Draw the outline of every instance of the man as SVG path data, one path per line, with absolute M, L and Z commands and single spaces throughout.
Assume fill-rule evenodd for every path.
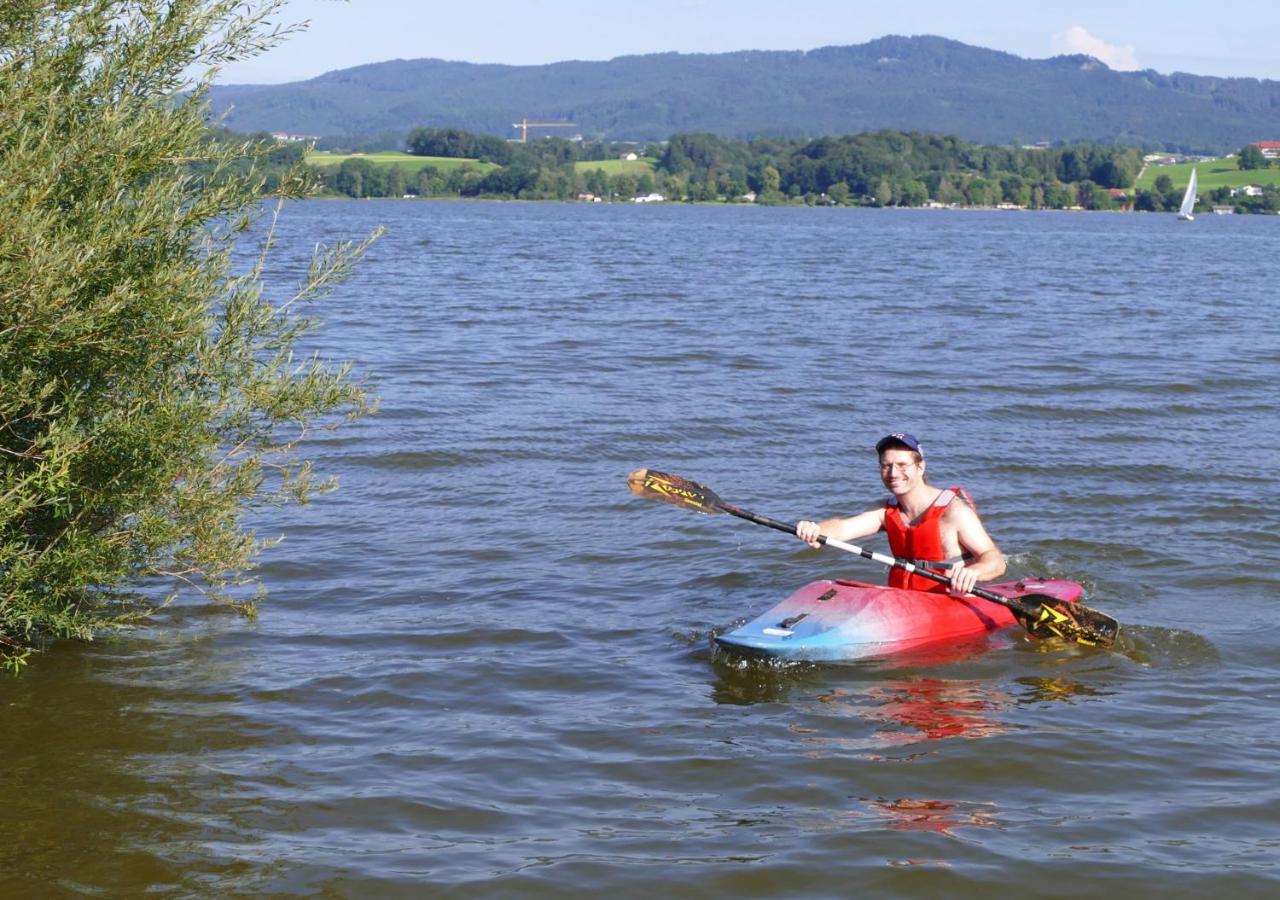
M 889 573 L 889 586 L 928 591 L 950 591 L 958 596 L 967 593 L 980 581 L 990 581 L 1005 573 L 1005 559 L 981 522 L 966 490 L 956 487 L 942 490 L 927 483 L 924 453 L 916 437 L 899 431 L 883 438 L 877 443 L 881 480 L 892 496 L 882 504 L 850 517 L 828 519 L 821 522 L 802 521 L 797 524 L 797 536 L 816 548 L 819 534 L 847 542 L 883 531 L 887 532 L 891 555 L 949 575 L 950 586 L 894 568 Z

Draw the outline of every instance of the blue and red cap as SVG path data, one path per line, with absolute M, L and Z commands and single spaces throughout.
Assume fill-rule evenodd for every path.
M 887 449 L 899 447 L 918 453 L 922 459 L 925 454 L 920 443 L 913 435 L 903 432 L 897 432 L 884 436 L 875 446 L 877 454 L 881 454 Z

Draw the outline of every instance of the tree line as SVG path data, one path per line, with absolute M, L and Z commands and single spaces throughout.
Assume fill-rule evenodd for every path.
M 914 207 L 930 204 L 986 207 L 1007 204 L 1024 208 L 1161 211 L 1177 210 L 1182 194 L 1163 174 L 1151 188 L 1134 188 L 1144 161 L 1138 148 L 1095 144 L 1054 147 L 1014 147 L 976 144 L 956 137 L 915 132 L 885 131 L 810 139 L 764 138 L 743 141 L 702 133 L 683 133 L 649 146 L 546 138 L 524 144 L 453 128 L 416 128 L 402 141 L 412 155 L 450 160 L 449 165 L 389 166 L 358 157 L 313 171 L 323 189 L 334 195 L 361 198 L 417 196 L 570 201 L 584 194 L 618 202 L 656 193 L 668 201 Z M 1231 205 L 1242 212 L 1278 210 L 1273 190 L 1260 197 L 1234 197 L 1223 187 L 1201 195 L 1207 202 Z M 273 164 L 285 171 L 303 155 L 302 144 L 282 145 L 257 163 L 269 187 L 274 181 Z M 629 151 L 653 161 L 651 171 L 611 173 L 589 163 L 616 159 Z M 1265 168 L 1268 161 L 1251 145 L 1239 155 L 1241 167 Z M 269 142 L 268 134 L 249 137 Z M 220 141 L 236 137 L 222 132 Z
M 759 139 L 745 142 L 725 140 L 709 134 L 676 134 L 665 146 L 658 168 L 692 199 L 712 199 L 752 190 L 761 202 L 811 201 L 816 198 L 839 204 L 918 206 L 930 201 L 951 205 L 991 206 L 1003 203 L 1032 207 L 1112 209 L 1116 202 L 1109 189 L 1131 189 L 1143 162 L 1136 148 L 1095 145 L 1049 148 L 1005 147 L 975 144 L 956 137 L 897 131 L 876 132 L 805 140 Z
M 454 166 L 445 171 L 430 165 L 414 173 L 356 158 L 321 173 L 326 186 L 337 194 L 367 197 L 415 195 L 569 200 L 583 193 L 616 200 L 657 192 L 667 200 L 735 202 L 751 197 L 758 203 L 798 203 L 842 205 L 919 206 L 931 201 L 951 205 L 989 206 L 1006 203 L 1029 207 L 1111 209 L 1118 203 L 1110 189 L 1130 190 L 1143 163 L 1138 149 L 1094 144 L 1050 149 L 977 145 L 956 137 L 892 131 L 812 139 L 766 138 L 743 141 L 706 134 L 674 134 L 668 141 L 637 151 L 654 160 L 652 172 L 610 174 L 581 163 L 615 158 L 630 146 L 549 138 L 523 144 L 454 129 L 418 128 L 404 142 L 411 154 L 492 163 L 501 168 Z

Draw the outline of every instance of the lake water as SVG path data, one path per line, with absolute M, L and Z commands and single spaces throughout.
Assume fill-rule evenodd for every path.
M 3 684 L 0 896 L 317 896 L 321 897 L 784 896 L 1268 896 L 1280 889 L 1280 498 L 1279 331 L 1280 218 L 1101 214 L 470 203 L 313 201 L 287 208 L 275 277 L 283 285 L 298 277 L 313 246 L 387 225 L 387 234 L 322 312 L 319 348 L 377 380 L 382 411 L 308 445 L 322 472 L 340 477 L 339 492 L 260 521 L 262 534 L 286 534 L 261 568 L 271 594 L 257 622 L 184 601 L 154 626 L 89 645 L 59 644 Z M 1086 584 L 1089 604 L 1121 620 L 1127 640 L 1115 653 L 1037 643 L 1011 631 L 940 653 L 843 665 L 769 667 L 715 656 L 710 639 L 817 577 L 883 578 L 878 566 L 727 517 L 705 517 L 630 496 L 624 477 L 644 465 L 703 481 L 728 501 L 786 521 L 856 511 L 882 497 L 872 445 L 885 432 L 905 428 L 927 444 L 932 481 L 970 488 L 1015 577 L 1067 577 Z

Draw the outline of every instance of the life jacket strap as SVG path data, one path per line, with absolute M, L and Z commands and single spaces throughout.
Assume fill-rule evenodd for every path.
M 913 564 L 918 568 L 948 569 L 957 563 L 963 562 L 967 563 L 972 561 L 975 557 L 969 553 L 964 553 L 959 556 L 944 560 L 912 559 L 903 559 L 902 561 Z

